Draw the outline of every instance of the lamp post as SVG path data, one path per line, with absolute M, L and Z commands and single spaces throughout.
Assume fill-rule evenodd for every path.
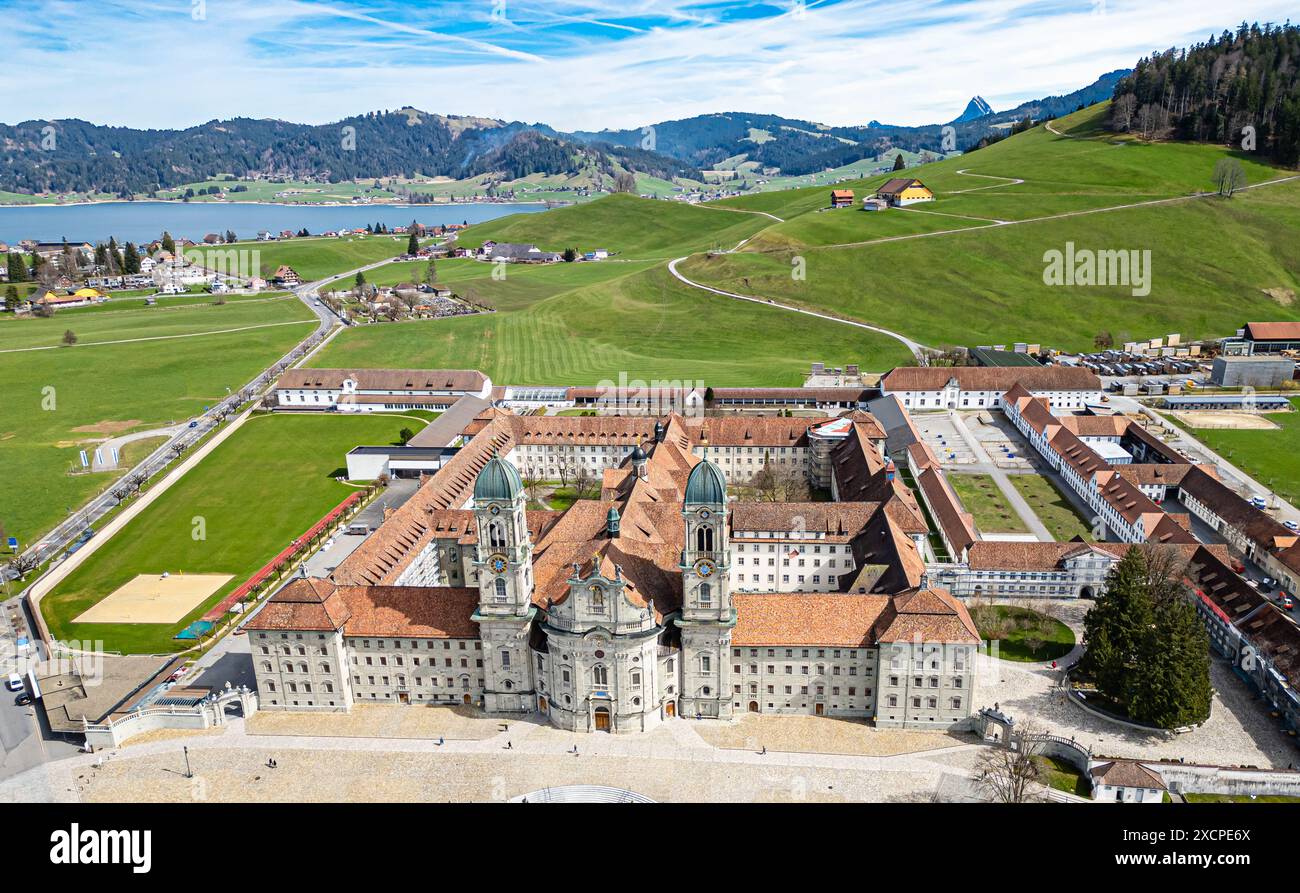
M 186 767 L 186 779 L 192 779 L 193 776 L 188 756 L 188 750 L 187 746 L 183 746 L 183 751 Z

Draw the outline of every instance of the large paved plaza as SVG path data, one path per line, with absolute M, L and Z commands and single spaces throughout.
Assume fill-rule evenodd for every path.
M 0 801 L 117 802 L 288 802 L 505 801 L 541 788 L 574 784 L 603 785 L 632 790 L 662 802 L 872 802 L 968 799 L 973 795 L 970 777 L 981 748 L 972 738 L 937 733 L 893 732 L 845 722 L 840 745 L 859 751 L 845 754 L 781 752 L 769 744 L 767 753 L 711 745 L 687 720 L 673 720 L 649 733 L 623 736 L 574 735 L 534 722 L 480 718 L 484 738 L 455 740 L 334 737 L 285 734 L 253 734 L 241 719 L 218 731 L 188 735 L 143 736 L 117 750 L 52 763 L 0 785 Z M 757 717 L 736 727 L 769 742 L 807 739 L 799 724 L 773 723 L 770 732 Z M 427 709 L 431 727 L 444 720 L 453 728 L 465 719 L 450 712 Z M 886 756 L 866 756 L 864 741 L 868 741 Z M 412 708 L 390 707 L 370 709 L 412 712 Z M 186 753 L 186 746 L 192 778 L 186 776 Z

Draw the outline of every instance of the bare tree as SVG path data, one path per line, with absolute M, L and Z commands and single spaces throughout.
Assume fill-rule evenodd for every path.
M 531 501 L 538 502 L 540 497 L 543 481 L 536 477 L 530 476 L 523 479 L 523 485 Z
M 1036 758 L 1040 755 L 1047 737 L 1046 733 L 1034 720 L 1028 720 L 1010 733 L 1010 746 L 989 747 L 979 758 L 976 768 L 976 785 L 998 803 L 1020 803 L 1035 802 L 1041 799 L 1035 788 L 1042 774 L 1041 761 Z
M 585 499 L 595 486 L 595 480 L 594 476 L 588 467 L 584 464 L 579 463 L 574 471 L 573 480 L 575 494 L 578 499 Z
M 1112 129 L 1121 132 L 1127 132 L 1132 126 L 1136 105 L 1136 97 L 1132 94 L 1125 94 L 1115 101 L 1112 107 Z
M 1234 158 L 1222 158 L 1216 164 L 1214 170 L 1214 180 L 1219 195 L 1230 198 L 1235 192 L 1246 184 L 1246 177 L 1239 161 Z

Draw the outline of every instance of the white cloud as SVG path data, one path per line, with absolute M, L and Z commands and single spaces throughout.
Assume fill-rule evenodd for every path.
M 0 39 L 9 72 L 22 72 L 22 83 L 7 92 L 6 114 L 34 118 L 74 117 L 129 126 L 178 127 L 236 115 L 321 123 L 373 109 L 414 105 L 430 111 L 545 122 L 563 130 L 634 126 L 718 110 L 768 112 L 836 124 L 861 124 L 872 118 L 898 124 L 934 123 L 955 117 L 973 94 L 982 94 L 999 110 L 1050 93 L 1069 92 L 1154 50 L 1195 42 L 1245 19 L 1281 22 L 1289 4 L 1272 0 L 1239 3 L 1230 15 L 1217 0 L 1182 0 L 1176 4 L 1106 0 L 1096 15 L 1093 0 L 1057 3 L 1050 13 L 1029 0 L 858 0 L 808 5 L 805 13 L 728 22 L 716 3 L 551 0 L 543 3 L 506 0 L 506 22 L 492 21 L 493 0 L 426 3 L 260 0 L 206 0 L 206 20 L 194 21 L 191 0 L 145 4 L 47 2 L 38 13 L 5 17 L 11 26 Z

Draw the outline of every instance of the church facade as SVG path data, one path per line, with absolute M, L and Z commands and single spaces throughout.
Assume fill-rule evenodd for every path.
M 561 511 L 530 508 L 528 489 L 511 453 L 548 461 L 535 419 L 492 410 L 470 427 L 467 446 L 327 579 L 300 579 L 283 588 L 247 625 L 262 709 L 346 711 L 356 703 L 466 704 L 500 715 L 540 714 L 561 729 L 598 732 L 642 732 L 671 717 L 728 719 L 741 712 L 817 714 L 869 718 L 884 726 L 948 729 L 972 714 L 978 636 L 964 605 L 945 591 L 927 586 L 916 538 L 927 530 L 913 499 L 882 456 L 879 427 L 864 413 L 855 414 L 829 462 L 839 502 L 735 503 L 728 491 L 728 473 L 710 457 L 720 439 L 733 470 L 753 478 L 746 449 L 761 447 L 763 466 L 784 455 L 801 474 L 809 473 L 806 421 L 788 420 L 708 420 L 696 427 L 676 415 L 657 420 L 570 418 L 545 420 L 562 450 L 599 446 L 600 494 Z

